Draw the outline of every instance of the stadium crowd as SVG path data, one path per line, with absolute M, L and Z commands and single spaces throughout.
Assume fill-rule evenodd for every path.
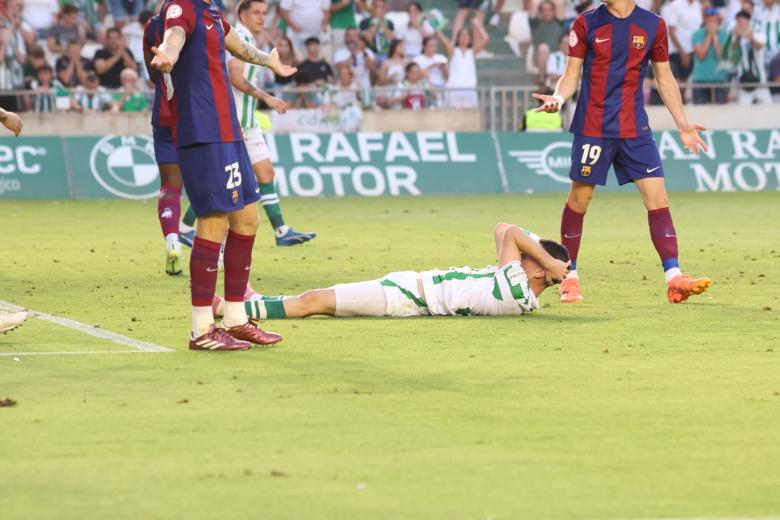
M 525 56 L 527 69 L 540 86 L 552 86 L 562 73 L 568 49 L 568 30 L 577 14 L 596 7 L 597 0 L 498 0 L 491 6 L 480 0 L 458 0 L 451 22 L 440 10 L 407 0 L 269 0 L 269 13 L 258 46 L 266 50 L 276 46 L 284 63 L 298 66 L 299 72 L 292 78 L 276 77 L 265 69 L 257 84 L 289 102 L 292 108 L 313 108 L 323 106 L 418 110 L 432 107 L 477 108 L 477 59 L 493 57 L 487 49 L 490 38 L 486 24 L 497 27 L 508 21 L 507 42 L 518 56 Z M 141 0 L 0 0 L 0 91 L 15 92 L 0 96 L 0 107 L 14 111 L 143 111 L 149 108 L 151 94 L 142 54 L 143 26 L 158 6 Z M 660 14 L 668 24 L 670 59 L 678 81 L 693 83 L 686 96 L 692 103 L 771 103 L 780 101 L 780 88 L 757 87 L 753 84 L 780 80 L 780 0 L 654 0 L 638 0 L 637 4 Z M 222 6 L 230 21 L 235 21 L 232 4 Z M 645 87 L 649 103 L 654 101 L 651 79 Z

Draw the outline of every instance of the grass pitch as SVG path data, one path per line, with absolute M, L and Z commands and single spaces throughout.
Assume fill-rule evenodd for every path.
M 186 351 L 189 316 L 187 278 L 167 278 L 154 203 L 107 201 L 2 203 L 1 299 L 177 350 L 172 353 L 0 357 L 0 395 L 19 404 L 0 408 L 0 508 L 1 518 L 625 518 L 763 516 L 780 513 L 780 277 L 780 193 L 750 194 L 673 194 L 672 203 L 684 270 L 713 277 L 711 292 L 676 307 L 666 303 L 662 272 L 648 236 L 645 213 L 637 194 L 598 194 L 587 217 L 579 267 L 587 304 L 561 305 L 552 291 L 542 296 L 543 310 L 522 318 L 316 319 L 268 323 L 286 338 L 279 348 L 228 354 Z M 276 249 L 265 220 L 255 248 L 252 285 L 266 293 L 293 293 L 338 282 L 369 279 L 390 271 L 494 263 L 492 225 L 499 220 L 517 223 L 556 238 L 562 195 L 282 201 L 287 220 L 297 228 L 321 234 L 311 245 Z M 117 350 L 121 346 L 33 318 L 22 328 L 0 339 L 0 353 Z

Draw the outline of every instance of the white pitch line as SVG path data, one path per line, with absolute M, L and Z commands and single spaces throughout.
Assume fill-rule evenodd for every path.
M 630 519 L 623 519 L 626 520 L 780 520 L 780 517 L 775 516 L 767 517 L 749 517 L 745 516 L 733 517 L 703 517 L 700 516 L 696 517 L 674 517 L 652 518 Z
M 173 349 L 142 341 L 67 318 L 52 315 L 37 311 L 27 309 L 6 301 L 0 300 L 0 309 L 16 312 L 25 311 L 36 318 L 78 331 L 91 336 L 110 341 L 114 343 L 131 347 L 136 350 L 113 351 L 54 352 L 0 353 L 0 356 L 41 355 L 70 355 L 116 353 L 150 353 L 173 352 Z

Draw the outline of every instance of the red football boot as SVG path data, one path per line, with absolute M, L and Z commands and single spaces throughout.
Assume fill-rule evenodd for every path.
M 264 331 L 251 320 L 249 320 L 242 325 L 228 328 L 225 331 L 234 338 L 238 340 L 247 341 L 259 345 L 267 346 L 275 344 L 281 341 L 282 337 L 278 333 Z
M 246 350 L 251 348 L 251 343 L 246 341 L 241 341 L 226 333 L 224 329 L 218 328 L 212 324 L 208 332 L 196 338 L 190 340 L 189 345 L 189 350 L 212 350 L 227 351 Z
M 579 303 L 585 301 L 581 291 L 578 278 L 567 278 L 562 281 L 559 289 L 561 302 L 570 303 Z
M 670 303 L 680 303 L 687 300 L 689 296 L 701 294 L 707 290 L 712 283 L 710 279 L 705 277 L 697 278 L 693 278 L 688 275 L 682 274 L 676 276 L 666 284 L 668 288 L 667 295 Z

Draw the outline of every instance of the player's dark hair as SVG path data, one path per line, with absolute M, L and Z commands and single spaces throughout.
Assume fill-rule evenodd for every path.
M 399 39 L 393 39 L 389 45 L 388 58 L 393 58 L 398 47 L 403 42 Z
M 408 76 L 408 74 L 412 68 L 417 67 L 419 68 L 419 66 L 416 62 L 412 61 L 405 66 L 405 72 Z
M 113 28 L 109 28 L 106 32 L 106 36 L 107 36 L 113 33 L 119 36 L 120 38 L 122 35 L 121 30 L 115 27 L 111 27 Z
M 139 22 L 143 27 L 146 23 L 154 14 L 151 10 L 145 9 L 139 13 Z
M 570 259 L 569 253 L 566 247 L 559 243 L 555 241 L 548 239 L 541 239 L 540 244 L 545 251 L 551 256 L 556 259 L 560 260 L 567 263 Z
M 265 3 L 265 0 L 241 0 L 238 6 L 237 11 L 237 15 L 240 17 L 242 13 L 250 9 L 253 2 Z
M 736 18 L 745 18 L 749 20 L 751 19 L 751 14 L 747 11 L 743 9 L 744 10 L 740 10 L 736 15 Z

